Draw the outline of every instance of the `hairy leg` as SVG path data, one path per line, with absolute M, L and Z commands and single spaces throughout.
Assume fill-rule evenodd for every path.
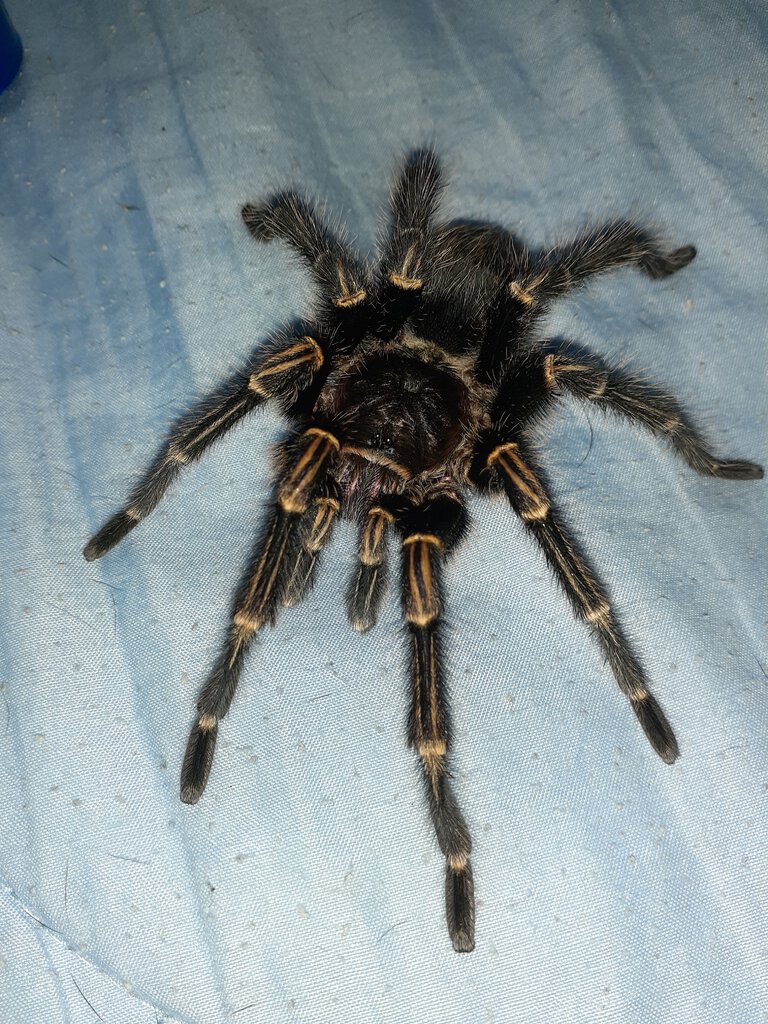
M 448 762 L 450 731 L 442 652 L 442 602 L 441 571 L 444 558 L 466 529 L 466 512 L 455 498 L 439 497 L 397 519 L 402 538 L 402 602 L 409 633 L 412 692 L 409 738 L 420 758 L 431 816 L 440 848 L 445 858 L 445 894 L 448 929 L 455 951 L 468 952 L 474 948 L 475 909 L 473 875 L 470 861 L 471 837 L 449 781 Z
M 319 343 L 309 335 L 299 338 L 279 339 L 270 344 L 258 355 L 249 372 L 238 374 L 217 392 L 203 400 L 177 423 L 149 471 L 131 493 L 125 508 L 113 516 L 89 542 L 82 553 L 88 561 L 99 558 L 122 540 L 126 535 L 155 509 L 184 466 L 199 459 L 211 445 L 266 399 L 295 397 L 301 389 L 307 386 L 325 358 Z
M 310 427 L 286 446 L 284 470 L 276 489 L 276 499 L 262 534 L 255 547 L 244 583 L 236 601 L 229 635 L 223 650 L 199 696 L 197 704 L 198 717 L 189 738 L 181 772 L 181 800 L 186 803 L 198 802 L 206 785 L 212 763 L 219 723 L 228 711 L 238 685 L 246 653 L 255 634 L 267 623 L 272 623 L 290 585 L 298 553 L 308 532 L 313 533 L 313 523 L 306 520 L 319 512 L 314 499 L 325 486 L 339 447 L 336 437 L 324 429 Z M 320 542 L 329 535 L 326 529 L 320 533 Z
M 545 356 L 545 376 L 550 388 L 560 387 L 580 399 L 641 425 L 669 443 L 675 452 L 700 474 L 730 479 L 760 479 L 764 470 L 758 465 L 744 460 L 722 459 L 715 455 L 702 435 L 691 423 L 681 406 L 672 396 L 649 382 L 608 366 L 596 357 L 574 356 L 564 352 Z

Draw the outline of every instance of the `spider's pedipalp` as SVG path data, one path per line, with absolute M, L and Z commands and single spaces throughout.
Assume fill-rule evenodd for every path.
M 381 602 L 385 592 L 387 579 L 387 533 L 394 521 L 394 516 L 387 508 L 377 505 L 368 509 L 361 527 L 358 544 L 358 565 L 347 589 L 346 604 L 348 617 L 355 630 L 365 632 L 372 628 L 377 620 Z
M 763 468 L 745 460 L 721 459 L 715 455 L 704 438 L 691 423 L 686 413 L 672 396 L 649 382 L 610 367 L 597 357 L 582 354 L 572 355 L 566 346 L 559 353 L 546 355 L 545 371 L 551 387 L 561 386 L 576 397 L 594 404 L 600 408 L 639 424 L 669 443 L 675 452 L 700 474 L 729 479 L 758 479 L 763 477 Z
M 285 580 L 280 599 L 281 604 L 285 607 L 291 607 L 299 603 L 314 585 L 321 550 L 328 542 L 340 510 L 340 500 L 331 494 L 324 494 L 315 498 L 304 514 L 301 530 L 301 541 L 294 556 L 292 566 Z

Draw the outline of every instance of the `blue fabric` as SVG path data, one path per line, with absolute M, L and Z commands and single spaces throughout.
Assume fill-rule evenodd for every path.
M 229 373 L 277 324 L 309 306 L 310 284 L 282 248 L 256 246 L 240 224 L 240 205 L 291 182 L 324 199 L 370 247 L 392 168 L 404 148 L 431 139 L 452 173 L 447 213 L 499 220 L 537 245 L 565 237 L 586 220 L 632 213 L 700 251 L 691 267 L 661 283 L 629 271 L 601 280 L 555 308 L 548 330 L 631 365 L 672 388 L 725 454 L 766 461 L 765 114 L 767 10 L 763 3 L 615 0 L 610 4 L 403 2 L 261 4 L 248 0 L 62 4 L 43 1 L 10 9 L 27 51 L 22 75 L 0 99 L 0 359 L 3 630 L 0 645 L 0 1021 L 5 1022 L 306 1022 L 758 1022 L 768 1007 L 765 931 L 768 868 L 766 816 L 765 484 L 700 479 L 648 437 L 569 404 L 546 426 L 541 447 L 562 507 L 603 577 L 683 747 L 672 768 L 655 758 L 585 629 L 574 622 L 543 561 L 505 504 L 472 503 L 475 530 L 448 572 L 455 785 L 476 839 L 477 949 L 470 957 L 452 953 L 443 922 L 442 870 L 405 733 L 407 684 L 395 593 L 376 631 L 361 638 L 346 625 L 339 596 L 353 559 L 352 530 L 337 531 L 316 591 L 262 638 L 221 735 L 214 773 L 200 805 L 180 805 L 177 779 L 196 692 L 225 632 L 230 600 L 262 510 L 279 418 L 268 410 L 245 423 L 186 475 L 153 516 L 101 562 L 85 564 L 80 550 L 147 467 L 170 420 Z

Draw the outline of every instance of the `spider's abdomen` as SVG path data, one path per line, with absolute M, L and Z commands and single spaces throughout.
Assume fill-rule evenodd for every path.
M 447 460 L 461 438 L 468 405 L 468 393 L 464 384 L 451 369 L 398 353 L 371 356 L 350 373 L 341 386 L 343 410 L 337 424 L 343 446 L 376 462 L 384 463 L 406 480 L 436 467 Z

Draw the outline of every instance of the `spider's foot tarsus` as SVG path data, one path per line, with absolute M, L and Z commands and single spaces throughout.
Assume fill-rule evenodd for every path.
M 688 265 L 696 256 L 696 248 L 689 245 L 681 247 L 666 255 L 659 253 L 648 254 L 640 262 L 641 269 L 650 277 L 656 279 L 667 277 Z
M 631 699 L 632 706 L 643 729 L 649 741 L 656 752 L 667 764 L 673 764 L 679 755 L 679 747 L 673 731 L 667 719 L 655 698 L 650 693 L 645 693 L 642 699 Z
M 275 238 L 277 233 L 273 221 L 273 207 L 267 203 L 261 204 L 246 204 L 241 211 L 242 218 L 252 236 L 258 241 L 267 242 Z
M 475 946 L 475 920 L 474 885 L 471 864 L 467 861 L 457 870 L 446 864 L 445 889 L 446 911 L 448 928 L 454 950 L 458 952 L 472 952 Z
M 207 783 L 213 759 L 218 731 L 218 722 L 211 716 L 202 716 L 191 731 L 184 757 L 181 773 L 180 798 L 186 804 L 198 803 Z
M 745 460 L 719 460 L 713 464 L 712 471 L 712 475 L 719 478 L 741 480 L 762 479 L 764 476 L 764 471 L 762 466 Z
M 118 513 L 109 520 L 102 529 L 94 535 L 83 550 L 84 558 L 89 561 L 98 559 L 115 546 L 135 527 L 140 520 L 138 516 L 131 514 L 127 509 Z

